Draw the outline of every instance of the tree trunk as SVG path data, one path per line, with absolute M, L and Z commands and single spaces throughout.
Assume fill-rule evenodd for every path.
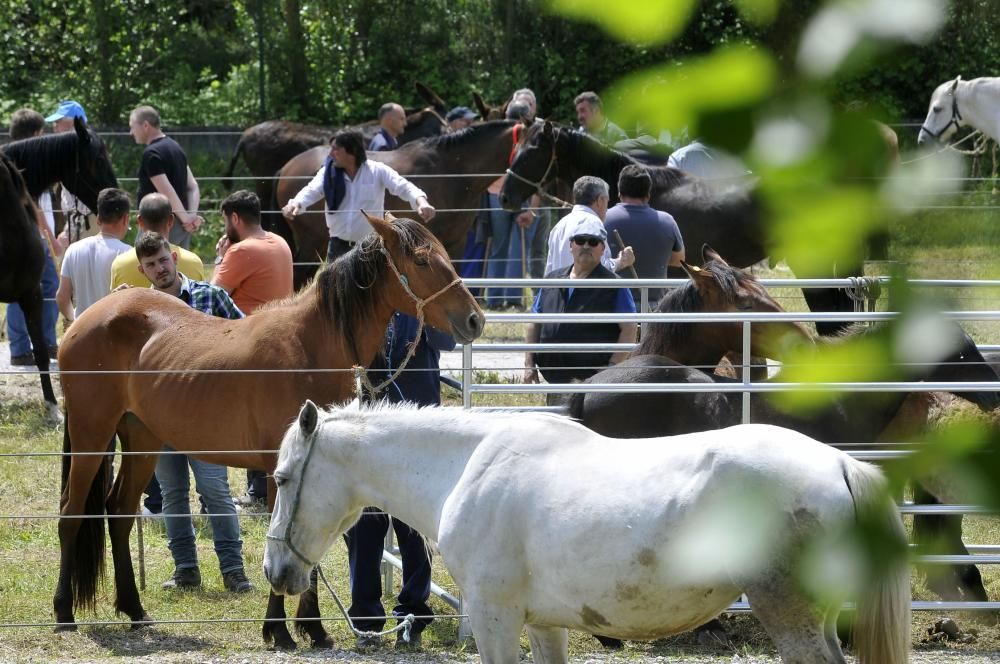
M 298 105 L 300 109 L 300 114 L 307 114 L 310 104 L 304 34 L 301 19 L 301 4 L 299 0 L 283 0 L 282 8 L 288 31 L 287 49 L 292 98 Z

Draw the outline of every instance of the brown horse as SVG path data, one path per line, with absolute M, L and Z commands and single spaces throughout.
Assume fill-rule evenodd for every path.
M 427 193 L 430 203 L 441 210 L 427 225 L 453 257 L 461 257 L 468 231 L 480 206 L 480 196 L 496 177 L 480 175 L 502 173 L 508 166 L 514 143 L 516 122 L 499 121 L 473 125 L 461 131 L 410 143 L 393 151 L 368 153 L 368 158 L 386 163 L 402 175 L 438 175 L 442 176 L 414 179 L 414 183 Z M 291 222 L 296 244 L 296 262 L 320 263 L 325 257 L 329 237 L 324 215 L 324 203 L 322 199 Z M 275 209 L 283 207 L 322 166 L 329 149 L 323 145 L 299 155 L 282 167 L 276 190 Z M 410 205 L 388 194 L 385 208 L 392 210 L 408 210 Z M 296 274 L 296 286 L 307 280 L 315 269 L 307 269 Z M 464 177 L 446 177 L 455 174 L 468 174 Z M 451 213 L 443 210 L 464 210 Z
M 419 223 L 409 220 L 386 221 L 368 218 L 376 232 L 321 272 L 313 285 L 292 298 L 235 321 L 211 317 L 191 309 L 180 300 L 149 289 L 132 289 L 111 294 L 86 311 L 70 328 L 58 353 L 66 408 L 65 453 L 104 452 L 116 431 L 127 452 L 158 452 L 165 442 L 185 452 L 229 450 L 239 454 L 195 454 L 205 461 L 271 472 L 283 433 L 306 398 L 322 403 L 344 402 L 354 394 L 353 366 L 368 366 L 377 354 L 393 311 L 425 316 L 428 325 L 447 331 L 464 344 L 480 336 L 485 316 L 455 273 L 441 244 Z M 108 513 L 118 612 L 128 615 L 135 625 L 149 620 L 138 595 L 128 546 L 133 519 L 137 509 L 140 494 L 152 474 L 158 457 L 151 455 L 125 455 L 110 494 L 106 488 L 108 466 L 103 456 L 64 456 L 60 524 L 61 565 L 54 603 L 58 630 L 75 629 L 73 607 L 93 607 L 104 560 L 104 524 L 101 518 L 78 518 Z M 265 622 L 263 636 L 280 648 L 296 647 L 283 621 Z M 317 646 L 331 643 L 318 620 L 298 624 Z M 319 616 L 315 592 L 301 596 L 297 617 Z M 266 617 L 285 618 L 283 598 L 271 594 Z M 96 370 L 117 372 L 100 376 L 84 373 Z

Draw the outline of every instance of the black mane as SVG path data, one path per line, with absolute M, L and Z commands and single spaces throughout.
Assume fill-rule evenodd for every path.
M 415 150 L 418 146 L 429 148 L 447 148 L 461 146 L 471 141 L 478 140 L 485 134 L 493 135 L 502 133 L 513 125 L 515 121 L 507 120 L 497 120 L 469 126 L 459 131 L 442 134 L 437 136 L 429 137 L 422 141 L 413 142 L 406 145 L 413 145 Z M 400 149 L 406 149 L 405 145 Z
M 370 233 L 349 252 L 326 266 L 316 277 L 316 287 L 320 310 L 329 322 L 334 324 L 347 343 L 357 362 L 366 362 L 368 358 L 359 358 L 357 332 L 363 332 L 357 321 L 370 321 L 379 303 L 374 289 L 388 278 L 394 278 L 382 253 L 383 241 L 377 233 Z M 436 240 L 427 228 L 419 222 L 405 218 L 397 218 L 393 223 L 403 253 L 410 258 L 431 251 Z
M 72 172 L 75 167 L 79 139 L 75 132 L 71 131 L 57 134 L 50 134 L 14 141 L 3 146 L 2 151 L 6 154 L 19 166 L 31 196 L 36 198 L 47 188 L 61 179 L 59 176 Z

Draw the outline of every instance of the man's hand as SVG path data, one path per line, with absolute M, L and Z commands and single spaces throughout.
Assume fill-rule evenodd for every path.
M 71 326 L 74 321 L 63 317 L 62 320 L 62 326 L 64 335 L 68 332 Z
M 204 219 L 200 215 L 194 214 L 186 214 L 181 222 L 182 226 L 187 232 L 192 233 L 196 232 L 204 223 Z
M 291 200 L 281 210 L 284 217 L 289 220 L 294 220 L 294 218 L 300 214 L 300 206 L 295 200 Z
M 523 375 L 523 384 L 535 384 L 539 383 L 539 380 L 537 368 L 533 367 L 525 367 Z
M 219 258 L 223 258 L 230 247 L 231 246 L 231 242 L 228 237 L 224 233 L 217 242 L 216 247 L 216 253 Z
M 116 292 L 131 288 L 132 287 L 131 285 L 127 283 L 123 283 L 118 286 L 112 290 L 112 292 Z
M 631 266 L 635 263 L 635 257 L 634 252 L 631 246 L 628 246 L 624 248 L 616 259 L 615 267 L 616 271 L 620 271 Z
M 535 214 L 529 210 L 526 210 L 518 214 L 514 222 L 523 229 L 529 228 L 536 218 Z
M 432 220 L 437 212 L 434 207 L 430 205 L 426 198 L 421 197 L 417 199 L 417 211 L 420 217 L 426 222 Z

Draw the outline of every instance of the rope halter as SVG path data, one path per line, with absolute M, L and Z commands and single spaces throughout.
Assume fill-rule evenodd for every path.
M 556 153 L 555 140 L 553 137 L 553 143 L 549 162 L 541 178 L 537 181 L 530 180 L 522 176 L 510 168 L 505 169 L 507 175 L 529 186 L 533 189 L 533 193 L 538 195 L 547 201 L 561 208 L 572 208 L 571 204 L 545 191 L 543 188 L 549 179 L 549 175 L 554 167 L 558 169 Z

